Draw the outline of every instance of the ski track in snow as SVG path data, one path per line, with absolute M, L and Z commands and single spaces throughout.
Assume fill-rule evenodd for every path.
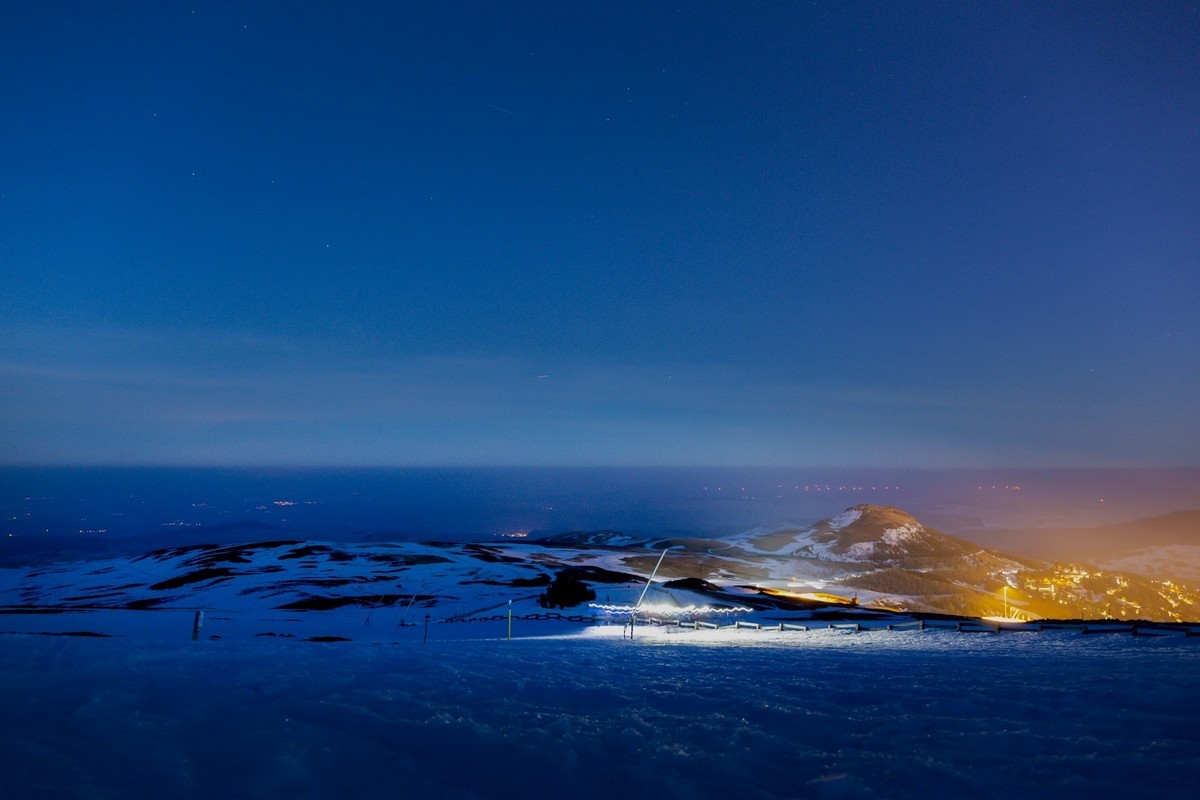
M 277 640 L 174 642 L 9 636 L 0 638 L 1 773 L 4 798 L 284 798 L 350 797 L 433 798 L 660 798 L 949 797 L 1004 798 L 1086 793 L 1086 797 L 1189 797 L 1200 777 L 1195 719 L 1200 707 L 1200 649 L 1193 640 L 1057 634 L 974 636 L 943 632 L 670 635 L 645 636 L 627 643 L 612 629 L 592 629 L 589 635 L 515 640 L 431 640 L 429 644 L 316 644 Z

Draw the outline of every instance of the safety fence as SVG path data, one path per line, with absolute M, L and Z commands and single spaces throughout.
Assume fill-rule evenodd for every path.
M 657 627 L 679 632 L 736 631 L 791 633 L 831 630 L 849 633 L 947 631 L 962 633 L 1006 634 L 1015 633 L 1074 632 L 1083 635 L 1124 635 L 1136 637 L 1161 637 L 1200 638 L 1200 625 L 1192 623 L 1101 621 L 1031 621 L 972 619 L 911 619 L 889 622 L 878 618 L 777 620 L 734 620 L 715 622 L 695 617 L 682 619 L 670 617 L 618 614 L 567 614 L 550 611 L 524 614 L 497 613 L 455 616 L 433 620 L 428 613 L 422 621 L 401 620 L 396 627 L 425 626 L 427 638 L 429 623 L 448 624 L 523 622 L 557 622 L 593 626 L 622 626 L 630 639 L 636 627 Z M 206 620 L 204 610 L 195 610 L 191 626 L 192 638 L 199 639 Z M 228 616 L 212 616 L 212 620 L 227 620 Z M 217 612 L 229 615 L 236 612 Z
M 827 621 L 807 620 L 803 623 L 780 621 L 771 623 L 738 620 L 722 624 L 697 619 L 689 620 L 637 617 L 632 621 L 636 624 L 696 631 L 713 630 L 740 630 L 786 632 L 803 632 L 829 629 L 856 633 L 863 632 L 947 631 L 965 633 L 1036 633 L 1054 631 L 1073 631 L 1088 635 L 1119 634 L 1150 637 L 1174 636 L 1200 638 L 1200 627 L 1195 624 L 1146 622 L 1131 623 L 1113 622 L 1016 622 L 966 619 L 962 620 L 921 619 L 890 623 L 877 620 L 849 620 Z M 627 617 L 617 617 L 606 621 L 628 625 L 631 620 Z
M 511 616 L 511 620 L 546 621 L 561 621 L 577 623 L 599 624 L 603 618 L 593 615 L 565 615 L 554 612 L 547 613 L 536 613 Z M 488 616 L 452 617 L 437 620 L 441 624 L 487 622 L 506 621 L 510 618 L 508 614 L 496 614 Z
M 698 620 L 655 620 L 638 618 L 638 623 L 694 630 L 745 630 L 784 632 L 801 632 L 830 629 L 851 632 L 951 631 L 963 633 L 1036 633 L 1052 631 L 1074 631 L 1087 635 L 1120 634 L 1135 636 L 1156 637 L 1173 636 L 1189 638 L 1200 638 L 1200 626 L 1184 623 L 1064 623 L 1052 622 L 1012 623 L 983 620 L 916 620 L 894 623 L 884 623 L 877 621 L 844 621 L 822 622 L 812 621 L 802 624 L 785 622 L 769 623 L 738 621 L 723 625 Z

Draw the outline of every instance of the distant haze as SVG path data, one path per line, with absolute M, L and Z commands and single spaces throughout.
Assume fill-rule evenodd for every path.
M 894 504 L 947 533 L 986 528 L 1070 527 L 1108 524 L 1200 505 L 1200 470 L 836 470 L 812 468 L 744 469 L 698 468 L 656 469 L 403 469 L 309 470 L 72 468 L 4 468 L 0 470 L 0 509 L 4 516 L 0 555 L 39 550 L 117 549 L 127 551 L 188 542 L 284 538 L 312 538 L 348 541 L 392 538 L 466 540 L 508 535 L 599 529 L 657 533 L 674 531 L 718 536 L 765 524 L 814 522 L 858 503 Z

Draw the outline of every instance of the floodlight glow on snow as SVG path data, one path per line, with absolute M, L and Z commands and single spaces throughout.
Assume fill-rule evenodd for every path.
M 698 606 L 694 605 L 684 606 L 677 606 L 662 604 L 648 604 L 635 606 L 611 604 L 589 604 L 589 607 L 610 613 L 623 615 L 628 614 L 639 613 L 659 616 L 698 615 L 741 613 L 751 612 L 752 608 L 735 606 L 729 607 Z
M 758 588 L 762 593 L 772 596 L 798 600 L 811 601 L 834 605 L 853 605 L 854 603 L 848 598 L 838 595 L 825 592 L 798 592 L 788 591 L 771 587 L 762 586 Z
M 744 613 L 753 611 L 745 607 L 684 606 L 661 604 L 643 604 L 645 597 L 668 551 L 678 545 L 663 550 L 635 605 L 589 604 L 589 608 L 594 608 L 610 613 L 633 615 L 639 613 L 661 616 Z

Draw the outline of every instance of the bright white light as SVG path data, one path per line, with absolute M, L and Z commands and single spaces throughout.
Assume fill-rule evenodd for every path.
M 718 607 L 689 605 L 691 606 L 674 606 L 662 604 L 648 604 L 637 606 L 605 604 L 589 604 L 589 607 L 611 613 L 624 614 L 639 613 L 663 616 L 744 613 L 752 612 L 752 608 L 742 607 Z

